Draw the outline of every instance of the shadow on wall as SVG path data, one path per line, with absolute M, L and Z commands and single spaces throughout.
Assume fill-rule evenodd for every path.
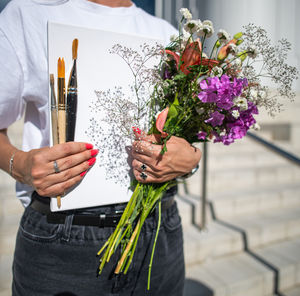
M 184 292 L 184 296 L 213 296 L 214 294 L 214 293 L 210 288 L 198 281 L 197 281 L 190 279 L 186 279 L 185 281 Z

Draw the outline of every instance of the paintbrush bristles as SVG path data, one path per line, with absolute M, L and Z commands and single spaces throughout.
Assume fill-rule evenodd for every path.
M 72 54 L 73 60 L 76 59 L 77 59 L 78 42 L 78 39 L 74 39 L 72 45 Z
M 63 58 L 61 59 L 60 57 L 58 60 L 58 78 L 65 78 L 65 63 Z
M 50 84 L 52 88 L 54 85 L 54 75 L 52 74 L 50 74 Z

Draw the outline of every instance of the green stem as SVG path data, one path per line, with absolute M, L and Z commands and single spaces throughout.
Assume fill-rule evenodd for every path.
M 147 290 L 150 290 L 150 282 L 151 276 L 152 266 L 154 255 L 156 245 L 159 232 L 161 223 L 161 201 L 159 201 L 158 206 L 159 212 L 157 228 L 154 242 L 152 250 L 151 257 L 149 265 L 148 277 Z

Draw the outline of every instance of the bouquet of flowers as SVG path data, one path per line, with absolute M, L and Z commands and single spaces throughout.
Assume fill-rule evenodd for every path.
M 144 53 L 144 59 L 138 57 L 136 53 L 117 44 L 112 52 L 121 56 L 126 63 L 133 69 L 133 73 L 137 79 L 137 72 L 143 69 L 144 62 L 151 56 L 161 54 L 161 60 L 158 67 L 147 72 L 154 87 L 150 100 L 142 106 L 148 110 L 142 112 L 147 118 L 149 127 L 146 132 L 136 127 L 139 123 L 134 115 L 136 126 L 132 128 L 136 139 L 146 140 L 148 134 L 160 134 L 159 143 L 162 147 L 161 154 L 165 153 L 167 149 L 167 141 L 173 136 L 182 137 L 190 143 L 207 141 L 218 142 L 228 145 L 245 136 L 249 128 L 257 128 L 257 124 L 254 116 L 258 114 L 258 109 L 263 106 L 272 114 L 280 109 L 278 97 L 293 99 L 292 84 L 298 75 L 296 68 L 285 64 L 286 55 L 291 46 L 285 39 L 280 40 L 277 45 L 272 46 L 265 30 L 252 24 L 245 26 L 244 31 L 236 34 L 231 39 L 226 31 L 220 30 L 217 34 L 217 38 L 209 54 L 206 54 L 206 40 L 214 34 L 214 29 L 211 21 L 193 20 L 190 12 L 184 8 L 180 10 L 182 16 L 178 36 L 173 36 L 169 45 L 164 49 L 153 48 L 152 50 L 145 46 Z M 161 222 L 161 199 L 165 191 L 176 184 L 175 180 L 160 184 L 144 184 L 137 182 L 133 184 L 134 192 L 115 230 L 99 251 L 100 260 L 99 273 L 101 273 L 104 267 L 119 246 L 121 246 L 121 256 L 115 270 L 115 274 L 122 273 L 126 274 L 133 259 L 139 237 L 144 221 L 156 207 L 159 213 L 156 235 L 149 264 L 148 290 L 150 286 L 151 268 L 157 239 Z M 278 85 L 278 91 L 272 92 L 261 83 L 260 77 L 268 77 Z M 136 85 L 134 89 L 138 98 L 142 87 Z M 117 90 L 111 97 L 122 96 L 121 90 Z M 121 120 L 122 128 L 126 128 L 125 121 Z M 127 103 L 128 107 L 132 112 L 132 104 Z M 138 60 L 143 65 L 136 65 Z M 107 92 L 106 98 L 110 96 Z M 124 111 L 125 102 L 122 109 Z

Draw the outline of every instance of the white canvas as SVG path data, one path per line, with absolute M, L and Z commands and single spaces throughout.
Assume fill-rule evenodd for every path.
M 64 57 L 66 66 L 66 88 L 72 64 L 72 42 L 76 37 L 79 41 L 77 65 L 78 81 L 78 96 L 77 119 L 75 137 L 75 141 L 85 142 L 93 144 L 88 130 L 91 125 L 91 119 L 95 116 L 91 108 L 97 97 L 94 91 L 106 91 L 120 85 L 124 93 L 129 96 L 131 95 L 129 85 L 133 84 L 133 76 L 128 66 L 120 57 L 109 53 L 109 50 L 117 43 L 134 49 L 138 49 L 140 45 L 146 43 L 150 45 L 163 42 L 160 40 L 155 40 L 139 36 L 122 34 L 55 23 L 48 23 L 48 52 L 49 74 L 53 72 L 56 82 L 57 74 L 57 62 L 59 57 Z M 57 211 L 126 202 L 130 197 L 132 192 L 128 189 L 130 184 L 123 185 L 108 177 L 108 172 L 107 167 L 102 167 L 99 165 L 103 160 L 98 155 L 96 163 L 87 173 L 80 184 L 62 198 L 60 210 L 57 206 L 56 198 L 51 198 L 51 211 Z M 100 125 L 105 130 L 109 122 Z M 148 63 L 156 64 L 157 60 L 154 59 Z M 52 144 L 52 135 L 50 131 L 50 141 Z M 105 142 L 101 147 L 93 147 L 103 149 Z M 105 114 L 97 114 L 97 116 L 105 116 Z M 118 147 L 124 151 L 125 147 Z M 107 150 L 104 154 L 109 153 Z M 129 166 L 124 169 L 128 170 Z

